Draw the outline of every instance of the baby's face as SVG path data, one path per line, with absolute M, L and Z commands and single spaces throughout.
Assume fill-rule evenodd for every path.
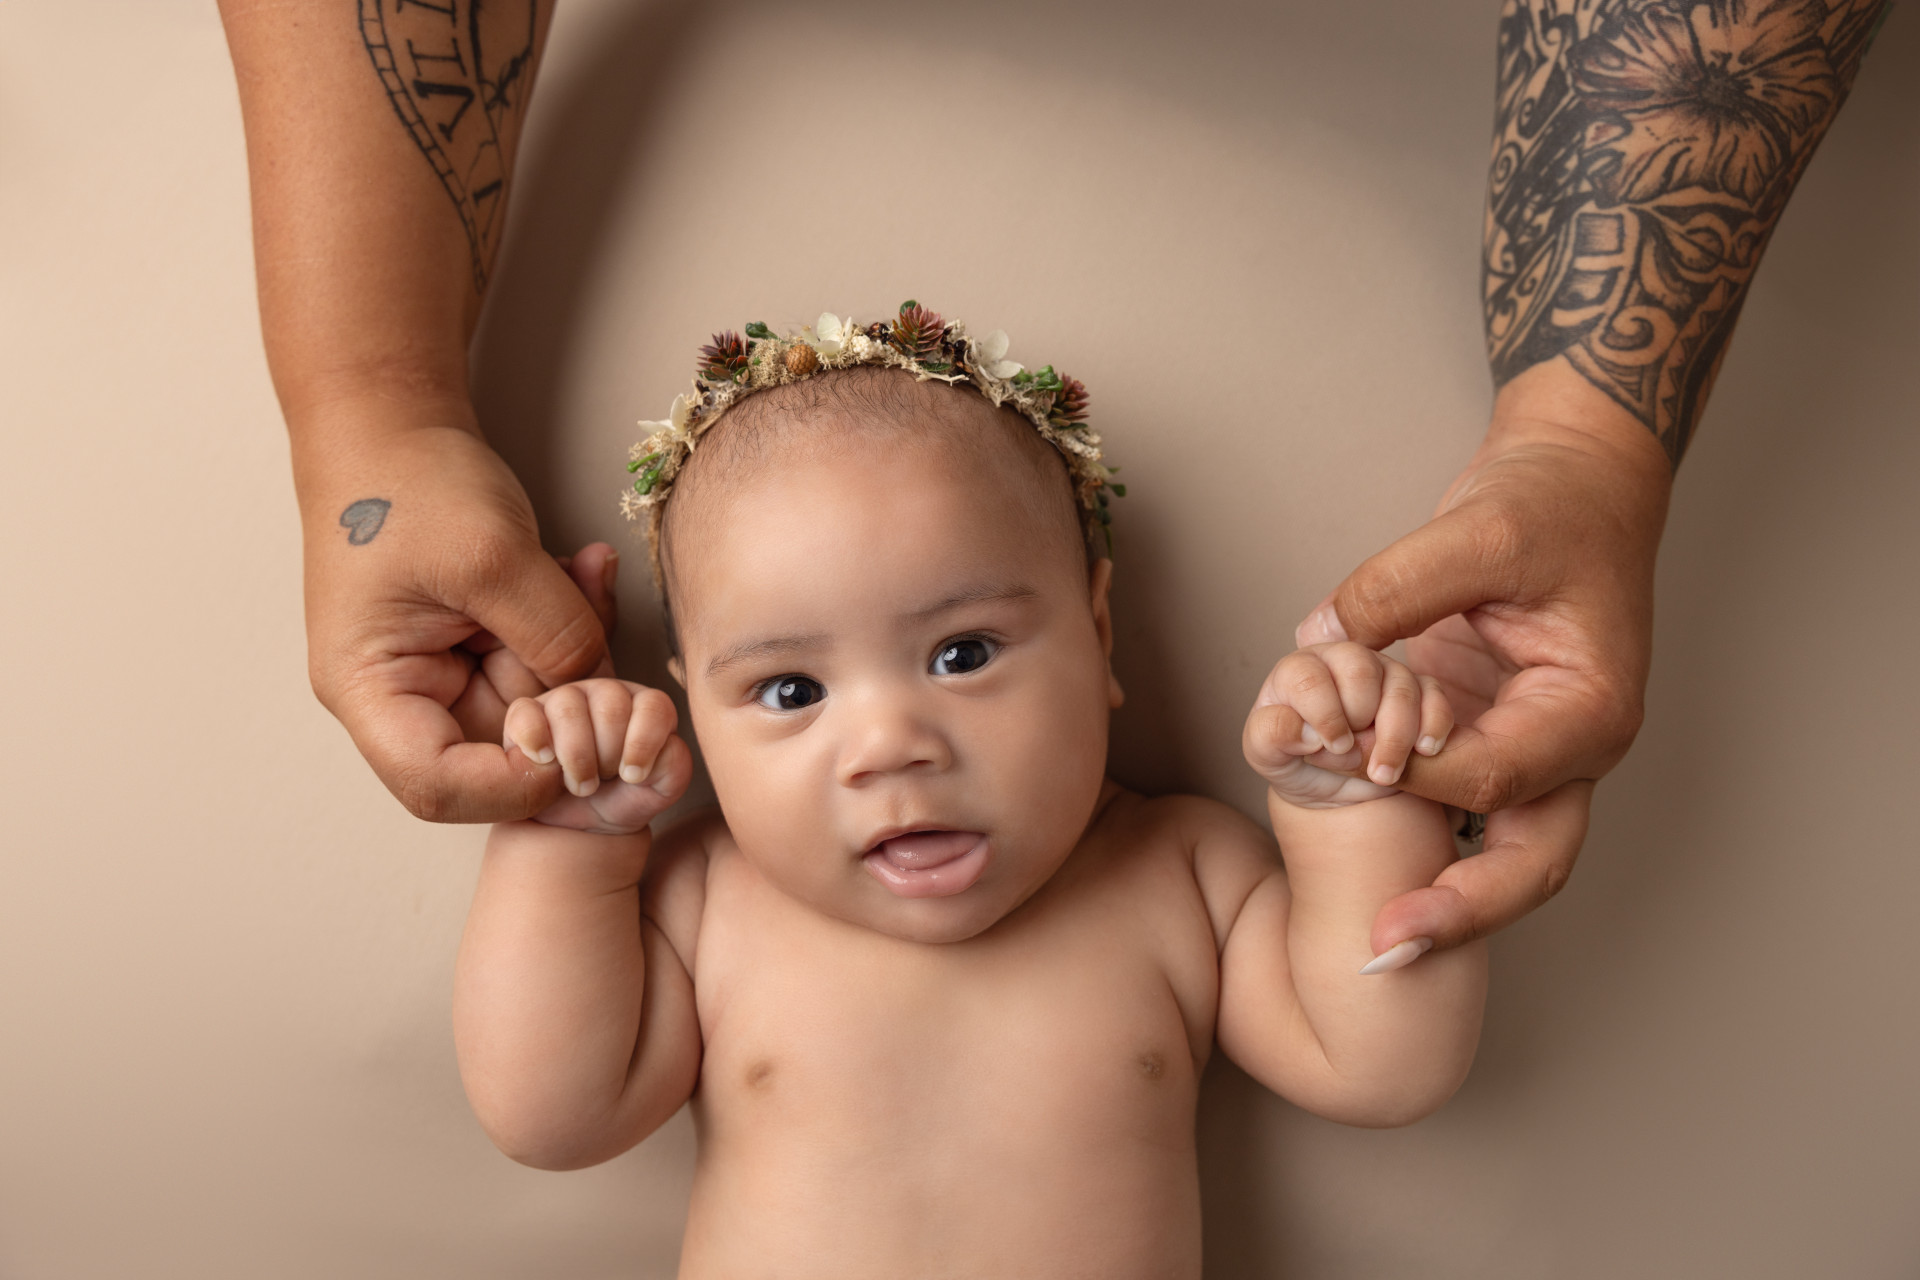
M 830 916 L 903 938 L 931 942 L 962 940 L 989 927 L 1037 891 L 1070 853 L 1092 814 L 1104 777 L 1109 711 L 1120 699 L 1108 665 L 1107 564 L 1090 576 L 1080 555 L 1006 479 L 910 437 L 854 439 L 767 462 L 727 490 L 724 509 L 673 546 L 675 603 L 693 723 L 732 835 L 746 858 L 779 889 Z

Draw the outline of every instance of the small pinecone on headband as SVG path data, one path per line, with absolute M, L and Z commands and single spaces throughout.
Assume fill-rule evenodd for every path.
M 1060 390 L 1056 392 L 1048 416 L 1053 426 L 1059 429 L 1068 429 L 1083 423 L 1087 416 L 1089 396 L 1085 386 L 1079 379 L 1062 376 Z
M 890 341 L 901 352 L 916 360 L 924 361 L 939 355 L 946 327 L 942 317 L 910 299 L 902 305 L 892 326 Z
M 785 367 L 792 377 L 805 377 L 815 372 L 821 366 L 817 352 L 809 345 L 801 343 L 788 348 L 783 358 Z
M 734 331 L 724 331 L 713 336 L 712 342 L 701 347 L 698 369 L 699 376 L 707 380 L 721 382 L 733 381 L 747 368 L 748 358 L 746 341 Z

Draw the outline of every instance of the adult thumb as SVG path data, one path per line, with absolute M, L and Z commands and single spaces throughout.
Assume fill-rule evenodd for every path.
M 1513 540 L 1501 536 L 1488 507 L 1469 503 L 1446 511 L 1362 563 L 1296 628 L 1296 641 L 1300 646 L 1349 639 L 1374 649 L 1420 634 L 1439 621 L 1492 600 L 1509 598 L 1515 590 Z
M 467 616 L 491 633 L 549 687 L 593 675 L 607 658 L 606 633 L 590 602 L 567 572 L 534 543 L 514 550 L 512 557 L 474 583 L 467 600 Z

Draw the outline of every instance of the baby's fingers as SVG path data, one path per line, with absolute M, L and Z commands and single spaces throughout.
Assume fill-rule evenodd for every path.
M 599 787 L 601 752 L 596 732 L 594 708 L 584 683 L 562 685 L 548 692 L 541 699 L 553 737 L 553 752 L 562 768 L 566 787 L 571 794 L 580 797 L 590 796 Z
M 1422 727 L 1422 691 L 1418 679 L 1403 664 L 1383 658 L 1382 684 L 1379 703 L 1374 718 L 1375 742 L 1367 770 L 1367 777 L 1378 786 L 1394 786 L 1399 780 Z
M 670 698 L 658 690 L 635 686 L 619 760 L 618 776 L 625 782 L 637 785 L 647 780 L 655 770 L 658 757 L 677 724 L 677 713 Z
M 1455 722 L 1451 703 L 1437 680 L 1429 676 L 1421 676 L 1421 725 L 1416 750 L 1424 756 L 1435 756 L 1444 746 Z
M 1299 742 L 1310 752 L 1325 748 L 1330 754 L 1340 755 L 1352 750 L 1353 738 L 1340 688 L 1326 661 L 1316 652 L 1298 651 L 1281 660 L 1270 674 L 1257 704 L 1261 708 L 1274 704 L 1283 704 L 1293 709 L 1301 721 L 1298 731 Z
M 523 697 L 515 700 L 509 707 L 504 718 L 503 747 L 511 751 L 516 745 L 529 760 L 542 765 L 553 763 L 555 757 L 552 732 L 544 709 L 540 703 L 531 697 Z
M 1282 703 L 1256 707 L 1250 714 L 1243 731 L 1243 753 L 1250 766 L 1271 782 L 1277 773 L 1288 773 L 1299 758 L 1315 751 L 1300 740 L 1305 721 L 1293 708 Z

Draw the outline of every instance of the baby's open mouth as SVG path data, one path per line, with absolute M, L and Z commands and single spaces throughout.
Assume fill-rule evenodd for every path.
M 867 870 L 897 896 L 914 898 L 948 896 L 963 892 L 977 882 L 988 861 L 989 841 L 983 833 L 945 830 L 919 830 L 882 840 L 862 857 Z

